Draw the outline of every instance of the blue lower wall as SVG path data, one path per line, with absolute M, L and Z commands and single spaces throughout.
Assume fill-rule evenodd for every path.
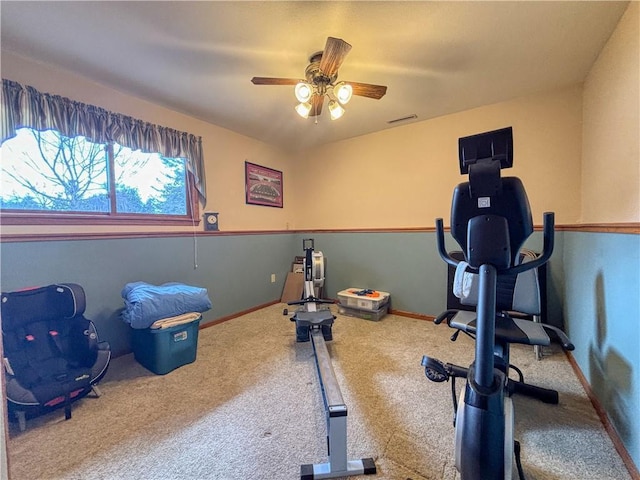
M 343 233 L 316 233 L 298 236 L 298 244 L 302 250 L 302 238 L 314 238 L 316 251 L 323 251 L 326 263 L 325 297 L 336 298 L 338 292 L 350 287 L 370 288 L 391 293 L 391 304 L 393 309 L 435 316 L 445 309 L 447 268 L 446 264 L 438 257 L 434 234 L 422 232 L 378 233 L 361 232 L 357 233 L 347 232 Z
M 325 296 L 336 299 L 337 292 L 349 287 L 366 287 L 391 292 L 392 309 L 426 315 L 438 315 L 446 307 L 446 266 L 438 256 L 434 232 L 315 232 L 304 234 L 298 233 L 181 237 L 2 243 L 0 249 L 2 291 L 52 283 L 73 282 L 81 284 L 87 292 L 87 316 L 95 321 L 101 338 L 110 342 L 116 356 L 130 352 L 130 328 L 118 318 L 124 303 L 119 293 L 126 283 L 140 280 L 155 284 L 176 281 L 207 288 L 214 307 L 202 316 L 205 323 L 279 299 L 295 255 L 303 255 L 302 238 L 314 238 L 316 250 L 322 251 L 327 261 Z M 576 346 L 574 357 L 617 429 L 636 465 L 640 464 L 640 248 L 640 236 L 604 233 L 556 232 L 556 248 L 548 271 L 548 322 L 558 325 L 564 324 Z M 539 251 L 541 247 L 541 234 L 536 232 L 526 247 Z M 447 235 L 447 248 L 455 249 L 452 239 Z M 276 283 L 269 281 L 272 273 L 276 273 Z
M 203 323 L 237 313 L 280 298 L 287 274 L 296 255 L 303 255 L 302 238 L 314 237 L 316 250 L 323 252 L 327 262 L 327 271 L 324 296 L 337 299 L 337 292 L 350 287 L 372 288 L 392 293 L 392 309 L 434 316 L 446 309 L 447 267 L 437 254 L 435 234 L 431 232 L 338 232 L 305 234 L 295 233 L 183 237 L 158 237 L 96 240 L 8 242 L 0 244 L 1 262 L 0 280 L 2 292 L 52 283 L 74 282 L 83 286 L 87 296 L 87 316 L 95 322 L 101 337 L 110 342 L 115 356 L 130 352 L 130 328 L 120 320 L 119 315 L 124 305 L 120 293 L 126 283 L 140 281 L 156 284 L 179 282 L 207 288 L 214 307 L 203 315 Z M 550 323 L 560 324 L 561 305 L 557 302 L 550 305 Z M 529 248 L 539 248 L 539 234 L 534 234 Z M 552 292 L 559 290 L 556 279 L 547 289 Z M 452 239 L 447 236 L 447 247 L 455 248 Z M 272 272 L 276 274 L 276 283 L 270 281 Z
M 603 406 L 636 465 L 640 465 L 640 236 L 631 234 L 565 232 L 563 264 L 566 280 L 564 287 L 566 329 L 577 347 L 573 355 L 595 394 Z
M 323 252 L 327 265 L 325 296 L 337 299 L 337 292 L 350 287 L 371 288 L 391 293 L 391 305 L 394 310 L 435 316 L 446 309 L 447 287 L 447 266 L 440 258 L 437 252 L 436 237 L 433 232 L 392 232 L 386 233 L 355 232 L 319 233 L 299 235 L 297 241 L 302 253 L 302 238 L 314 238 L 316 250 Z M 547 275 L 548 309 L 547 322 L 562 327 L 562 309 L 560 292 L 562 288 L 563 276 L 561 262 L 562 236 L 558 233 L 556 243 L 556 252 L 552 258 Z M 536 232 L 526 244 L 527 248 L 537 251 L 542 250 L 542 234 Z M 445 234 L 445 242 L 448 250 L 459 249 L 450 235 Z
M 268 235 L 214 236 L 150 238 L 5 243 L 0 244 L 1 264 L 0 280 L 2 292 L 33 286 L 68 282 L 82 284 L 87 296 L 86 316 L 94 321 L 101 339 L 109 341 L 115 357 L 130 352 L 130 328 L 118 317 L 124 305 L 120 292 L 126 283 L 140 281 L 156 284 L 179 282 L 207 288 L 213 305 L 211 310 L 203 314 L 204 323 L 272 301 L 280 297 L 287 272 L 291 267 L 295 236 L 291 234 L 273 234 Z M 276 283 L 271 283 L 271 273 L 276 273 Z

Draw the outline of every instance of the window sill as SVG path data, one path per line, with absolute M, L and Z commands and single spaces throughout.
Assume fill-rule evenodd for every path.
M 119 215 L 115 216 L 111 215 L 77 214 L 24 214 L 0 213 L 0 224 L 7 225 L 159 225 L 192 226 L 200 224 L 200 219 L 195 219 L 185 216 L 160 216 L 154 217 L 147 215 Z

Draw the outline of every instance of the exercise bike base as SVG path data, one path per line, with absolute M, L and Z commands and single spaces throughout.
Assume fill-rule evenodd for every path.
M 301 480 L 311 480 L 341 477 L 359 475 L 371 475 L 377 473 L 376 466 L 372 457 L 359 460 L 351 460 L 347 462 L 347 469 L 345 470 L 332 471 L 331 463 L 315 464 L 306 464 L 301 466 Z

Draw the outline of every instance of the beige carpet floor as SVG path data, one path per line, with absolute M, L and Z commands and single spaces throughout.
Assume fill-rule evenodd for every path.
M 285 480 L 299 478 L 300 464 L 326 462 L 326 427 L 311 343 L 296 344 L 294 324 L 282 315 L 284 304 L 277 304 L 200 331 L 196 362 L 158 376 L 141 367 L 130 354 L 113 360 L 101 385 L 101 398 L 85 398 L 74 404 L 73 418 L 66 422 L 61 411 L 28 421 L 26 431 L 20 433 L 15 423 L 10 426 L 9 459 L 12 480 L 61 479 L 150 479 Z M 460 365 L 468 365 L 473 355 L 473 341 L 462 334 L 456 343 L 449 340 L 452 329 L 426 321 L 391 315 L 375 322 L 338 315 L 334 328 L 334 341 L 327 344 L 348 410 L 348 458 L 374 457 L 379 472 L 372 478 L 392 480 L 458 479 L 453 462 L 453 435 L 450 384 L 427 382 L 420 364 L 423 353 Z M 622 480 L 631 478 L 562 351 L 547 348 L 545 358 L 537 362 L 531 347 L 514 346 L 511 361 L 522 369 L 528 382 L 559 390 L 561 404 L 554 406 L 515 396 L 516 438 L 522 443 L 522 461 L 527 480 Z

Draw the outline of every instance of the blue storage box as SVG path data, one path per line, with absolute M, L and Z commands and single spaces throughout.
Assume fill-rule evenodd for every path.
M 196 360 L 199 325 L 202 316 L 198 315 L 198 318 L 190 322 L 165 328 L 132 329 L 132 347 L 135 359 L 148 370 L 160 375 L 166 374 L 181 366 L 191 363 Z

